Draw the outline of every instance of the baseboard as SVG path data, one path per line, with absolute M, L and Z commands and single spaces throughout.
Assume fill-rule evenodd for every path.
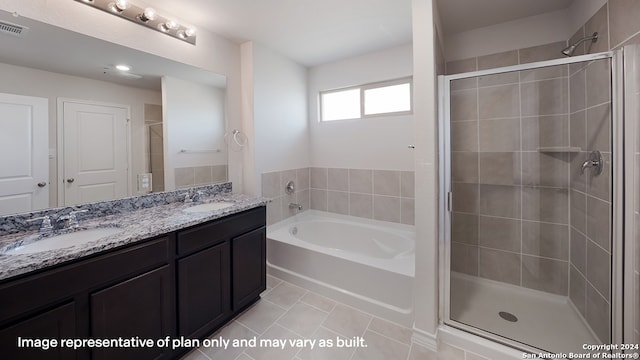
M 419 329 L 413 327 L 412 342 L 417 344 L 427 349 L 432 351 L 437 352 L 437 334 L 431 334 Z

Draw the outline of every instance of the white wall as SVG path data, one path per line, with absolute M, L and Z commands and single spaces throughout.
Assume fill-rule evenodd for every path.
M 605 4 L 607 0 L 575 0 L 570 8 L 498 24 L 450 35 L 445 36 L 445 57 L 447 61 L 457 60 L 498 53 L 515 49 L 531 47 L 561 41 L 565 41 L 573 35 L 577 29 L 592 16 Z
M 438 324 L 438 176 L 438 156 L 436 92 L 436 75 L 434 30 L 434 0 L 413 0 L 413 62 L 421 65 L 414 68 L 414 118 L 415 124 L 413 128 L 415 139 L 415 186 L 416 246 L 415 250 L 416 260 L 414 295 L 415 329 L 414 339 L 426 346 L 435 347 L 435 337 Z
M 247 51 L 247 55 L 252 57 L 252 94 L 253 110 L 251 115 L 253 120 L 255 184 L 253 190 L 255 194 L 261 194 L 261 174 L 267 172 L 309 167 L 309 138 L 307 108 L 307 68 L 259 44 L 254 42 L 246 45 L 252 48 Z
M 227 119 L 230 129 L 241 127 L 240 47 L 228 39 L 200 28 L 198 30 L 197 45 L 193 46 L 189 44 L 147 29 L 134 23 L 120 19 L 75 1 L 17 0 L 0 0 L 0 9 L 10 12 L 16 12 L 23 16 L 125 46 L 201 68 L 227 76 Z M 242 191 L 243 162 L 242 153 L 230 153 L 229 168 L 230 179 L 234 184 L 234 191 Z M 176 19 L 189 25 L 189 19 Z M 163 10 L 156 7 L 159 12 Z
M 227 147 L 224 140 L 224 134 L 225 94 L 224 90 L 175 78 L 164 76 L 162 80 L 162 93 L 164 150 L 165 190 L 175 190 L 175 168 L 203 166 L 222 165 L 227 164 Z M 222 152 L 199 152 L 200 150 L 220 149 Z M 182 153 L 182 149 L 197 151 L 193 153 Z
M 147 172 L 146 166 L 144 128 L 144 104 L 161 104 L 161 95 L 159 91 L 155 91 L 119 85 L 107 82 L 78 77 L 0 63 L 0 92 L 49 98 L 49 148 L 57 150 L 57 97 L 126 105 L 130 107 L 131 121 L 131 133 L 132 181 L 130 187 L 132 194 L 136 194 L 135 174 Z M 57 206 L 57 156 L 50 160 L 50 206 Z
M 572 35 L 569 24 L 566 20 L 568 15 L 567 9 L 525 18 L 450 35 L 445 37 L 445 57 L 447 61 L 464 59 L 472 57 L 492 54 L 520 48 L 524 48 L 552 43 L 560 41 L 565 41 Z
M 412 45 L 409 44 L 377 52 L 317 66 L 309 69 L 309 110 L 311 166 L 318 167 L 351 168 L 402 170 L 414 171 L 413 150 L 408 149 L 408 145 L 413 143 L 413 115 L 395 116 L 383 116 L 361 120 L 320 122 L 318 106 L 319 91 L 327 90 L 411 76 L 413 72 Z

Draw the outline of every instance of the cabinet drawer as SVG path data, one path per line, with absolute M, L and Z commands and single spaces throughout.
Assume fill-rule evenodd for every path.
M 233 215 L 202 225 L 198 225 L 186 230 L 178 232 L 177 237 L 177 252 L 180 256 L 189 254 L 201 249 L 221 243 L 235 236 L 265 225 L 266 211 L 266 207 L 260 207 L 237 214 Z
M 167 263 L 170 255 L 168 238 L 164 237 L 86 260 L 6 283 L 0 286 L 0 324 L 36 309 L 41 308 L 65 298 L 70 298 L 79 292 L 149 270 Z

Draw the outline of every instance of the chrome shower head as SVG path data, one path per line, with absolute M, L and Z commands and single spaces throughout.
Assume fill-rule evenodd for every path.
M 588 36 L 583 38 L 579 40 L 562 50 L 562 54 L 566 56 L 572 56 L 576 49 L 578 45 L 585 41 L 590 40 L 594 43 L 598 40 L 598 34 L 599 33 L 595 32 L 591 35 L 593 36 Z

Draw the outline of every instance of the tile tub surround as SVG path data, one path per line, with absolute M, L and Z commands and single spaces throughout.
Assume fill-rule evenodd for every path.
M 270 198 L 271 202 L 267 206 L 267 225 L 271 225 L 296 214 L 299 210 L 289 208 L 289 203 L 296 203 L 302 205 L 303 211 L 310 208 L 310 196 L 309 185 L 310 187 L 309 167 L 289 170 L 271 172 L 262 174 L 262 196 Z M 293 181 L 295 185 L 294 194 L 286 194 L 285 189 L 286 185 L 289 181 Z
M 262 299 L 239 316 L 234 321 L 210 336 L 211 339 L 228 338 L 238 339 L 267 338 L 298 339 L 348 339 L 358 336 L 363 337 L 368 347 L 354 348 L 301 348 L 270 349 L 262 348 L 233 348 L 225 349 L 201 347 L 184 356 L 181 360 L 266 359 L 288 360 L 293 359 L 303 360 L 314 359 L 387 359 L 410 360 L 426 359 L 457 360 L 463 359 L 476 360 L 489 360 L 484 357 L 443 342 L 438 343 L 438 352 L 433 352 L 411 341 L 412 329 L 384 320 L 269 275 L 267 275 L 267 290 L 261 295 Z
M 312 209 L 331 212 L 339 214 L 412 225 L 414 224 L 414 171 L 404 171 L 361 169 L 329 168 L 312 167 L 266 173 L 262 174 L 262 195 L 272 199 L 267 211 L 267 224 L 273 224 L 294 215 L 298 210 L 289 208 L 289 203 L 297 203 L 302 205 L 303 209 Z M 296 185 L 295 193 L 291 195 L 285 193 L 285 184 L 292 179 Z
M 194 225 L 257 207 L 266 205 L 268 199 L 230 193 L 230 184 L 207 187 L 209 196 L 203 201 L 224 201 L 235 202 L 233 206 L 218 211 L 202 213 L 189 213 L 181 211 L 195 203 L 183 203 L 181 195 L 184 191 L 148 195 L 127 199 L 83 205 L 77 208 L 89 209 L 90 217 L 78 216 L 81 226 L 91 227 L 103 224 L 116 224 L 123 231 L 96 241 L 61 249 L 21 255 L 0 255 L 0 280 L 81 258 L 86 256 L 151 238 Z M 0 248 L 9 245 L 27 236 L 37 234 L 37 230 L 20 232 L 4 233 L 0 238 Z M 57 209 L 46 211 L 47 214 L 55 214 Z M 24 219 L 14 223 L 16 224 L 24 223 Z M 5 220 L 12 217 L 3 217 L 0 221 Z
M 412 225 L 414 224 L 414 172 L 390 170 L 330 168 L 312 167 L 310 171 L 310 205 L 312 209 L 377 220 Z

